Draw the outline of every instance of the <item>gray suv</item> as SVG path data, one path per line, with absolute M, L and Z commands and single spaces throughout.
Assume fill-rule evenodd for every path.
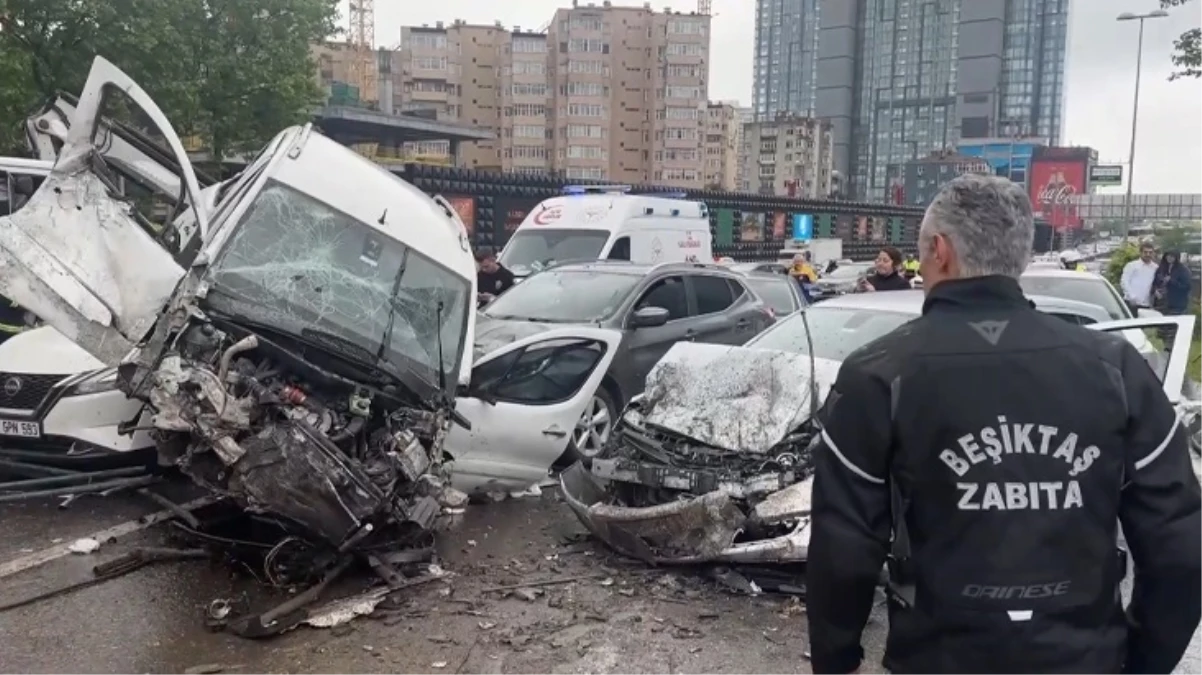
M 645 377 L 675 342 L 687 340 L 740 346 L 775 321 L 773 312 L 752 288 L 745 276 L 720 266 L 697 263 L 638 264 L 621 261 L 594 261 L 561 265 L 530 276 L 483 308 L 478 316 L 474 349 L 477 358 L 503 345 L 566 324 L 584 324 L 621 330 L 624 338 L 604 381 L 578 424 L 569 449 L 579 456 L 590 457 L 599 451 L 624 405 L 644 388 Z

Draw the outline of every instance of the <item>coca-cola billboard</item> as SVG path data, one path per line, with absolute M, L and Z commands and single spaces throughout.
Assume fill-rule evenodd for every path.
M 1082 160 L 1048 159 L 1037 158 L 1032 160 L 1028 174 L 1028 186 L 1035 217 L 1044 220 L 1057 230 L 1082 228 L 1083 220 L 1079 215 L 1076 197 L 1086 193 L 1087 162 Z

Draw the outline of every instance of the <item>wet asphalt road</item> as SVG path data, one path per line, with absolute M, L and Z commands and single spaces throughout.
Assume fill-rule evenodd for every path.
M 218 664 L 227 672 L 437 672 L 486 673 L 519 672 L 810 672 L 803 656 L 806 622 L 797 602 L 776 596 L 736 596 L 686 573 L 648 571 L 578 538 L 582 531 L 568 510 L 553 500 L 536 498 L 470 508 L 466 520 L 440 540 L 440 556 L 453 577 L 404 593 L 399 602 L 337 629 L 300 628 L 273 640 L 253 641 L 203 628 L 204 610 L 214 598 L 227 598 L 265 608 L 288 596 L 283 592 L 269 592 L 246 573 L 236 574 L 219 562 L 193 561 L 150 566 L 124 577 L 0 614 L 0 670 L 13 672 L 178 672 L 203 664 Z M 65 511 L 45 503 L 0 506 L 0 564 L 159 509 L 134 496 L 82 499 Z M 91 555 L 71 555 L 0 580 L 0 604 L 88 577 L 92 566 L 137 546 L 165 543 L 161 526 L 109 542 Z M 600 574 L 605 576 L 552 587 L 530 601 L 484 590 L 530 580 Z M 869 657 L 861 672 L 878 672 L 886 621 L 878 610 L 865 634 Z M 1176 672 L 1202 673 L 1197 634 L 1192 650 Z

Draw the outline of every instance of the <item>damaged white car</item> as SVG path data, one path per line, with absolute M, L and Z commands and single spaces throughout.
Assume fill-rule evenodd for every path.
M 447 485 L 453 457 L 444 447 L 452 428 L 462 435 L 468 462 L 495 447 L 478 436 L 480 424 L 510 423 L 523 405 L 545 424 L 530 433 L 550 439 L 499 474 L 501 484 L 529 485 L 540 462 L 542 475 L 564 448 L 571 429 L 612 357 L 618 334 L 596 329 L 566 329 L 502 347 L 473 365 L 475 266 L 464 226 L 444 199 L 432 198 L 307 126 L 284 130 L 216 197 L 202 193 L 182 146 L 163 114 L 140 87 L 109 62 L 96 59 L 54 169 L 26 205 L 0 222 L 0 292 L 29 310 L 113 372 L 104 376 L 133 406 L 120 433 L 148 432 L 162 463 L 177 467 L 195 482 L 253 512 L 270 513 L 311 542 L 342 552 L 401 546 L 428 531 L 447 499 L 461 500 Z M 197 247 L 181 246 L 176 215 L 156 227 L 119 192 L 94 137 L 106 95 L 123 95 L 159 132 L 179 167 L 187 227 L 195 228 Z M 457 388 L 478 405 L 456 405 Z M 508 398 L 522 402 L 506 410 Z
M 817 432 L 813 417 L 836 377 L 841 363 L 852 351 L 920 315 L 923 295 L 919 290 L 840 296 L 788 317 L 741 347 L 677 343 L 654 368 L 648 378 L 645 396 L 630 403 L 604 452 L 587 466 L 578 463 L 560 475 L 566 502 L 591 532 L 620 552 L 651 563 L 719 562 L 741 564 L 805 562 L 811 533 L 810 494 L 812 479 L 809 445 Z M 1031 297 L 1040 310 L 1097 330 L 1119 331 L 1134 344 L 1164 343 L 1165 349 L 1144 355 L 1162 380 L 1169 399 L 1187 416 L 1196 406 L 1186 393 L 1186 361 L 1195 318 L 1188 316 L 1096 322 L 1096 307 L 1055 298 Z

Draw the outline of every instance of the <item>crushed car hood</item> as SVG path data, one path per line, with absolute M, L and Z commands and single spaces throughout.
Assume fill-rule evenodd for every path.
M 556 325 L 529 321 L 501 319 L 492 318 L 482 313 L 478 313 L 473 348 L 474 361 L 478 361 L 484 357 L 500 348 L 519 340 L 556 329 Z
M 710 446 L 758 454 L 766 453 L 807 420 L 835 381 L 840 362 L 815 358 L 811 375 L 811 359 L 807 355 L 782 351 L 686 342 L 679 342 L 673 346 L 648 375 L 643 410 L 644 423 L 671 431 Z M 815 388 L 818 398 L 812 402 Z

